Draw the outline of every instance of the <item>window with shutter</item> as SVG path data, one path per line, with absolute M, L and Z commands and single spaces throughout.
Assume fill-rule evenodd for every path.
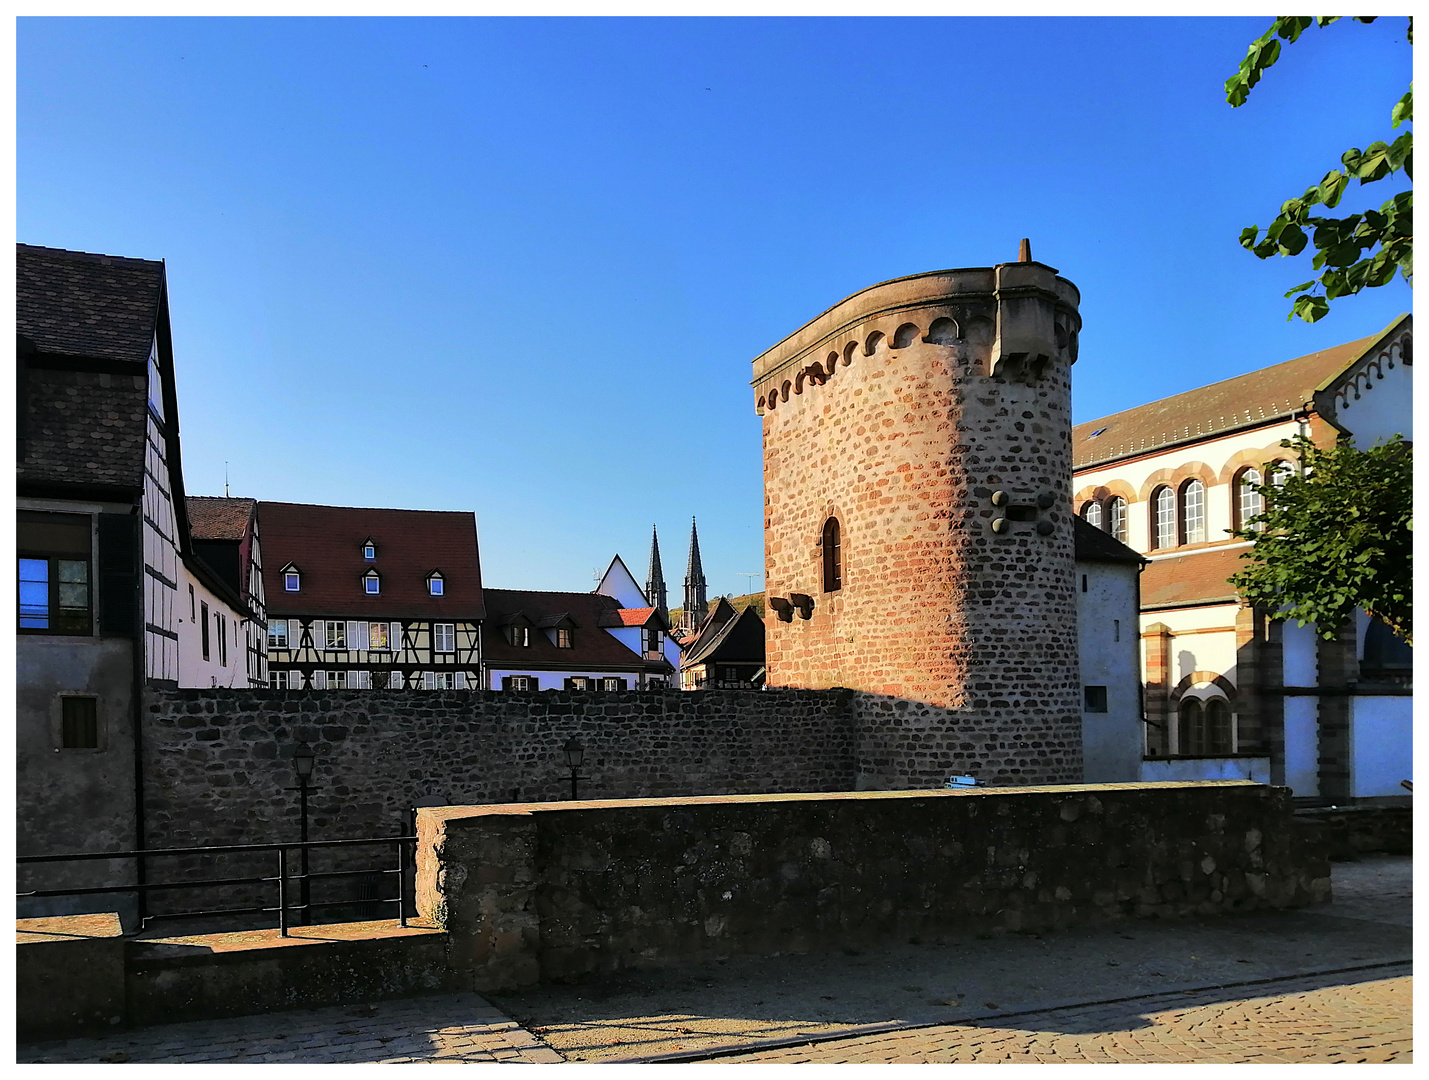
M 432 671 L 427 671 L 422 674 L 423 688 L 427 690 L 431 690 L 435 688 L 436 682 L 436 673 Z
M 348 649 L 353 650 L 365 648 L 365 642 L 359 639 L 359 629 L 360 623 L 356 621 L 347 621 L 346 626 L 346 644 Z M 365 632 L 362 636 L 365 638 Z
M 454 685 L 456 689 L 468 689 L 468 684 L 467 673 L 464 671 L 458 671 L 454 673 Z
M 314 619 L 310 624 L 312 647 L 316 649 L 321 649 L 325 648 L 325 624 L 324 620 Z
M 287 619 L 288 627 L 288 639 L 290 648 L 296 649 L 301 646 L 302 636 L 302 625 L 301 620 L 297 619 Z
M 136 628 L 136 601 L 140 578 L 137 529 L 137 518 L 126 514 L 100 514 L 98 524 L 99 554 L 98 562 L 100 625 L 101 634 L 118 636 L 133 634 Z
M 313 689 L 326 689 L 327 685 L 327 681 L 326 672 L 321 670 L 312 672 L 312 682 L 311 684 Z
M 391 629 L 390 638 L 393 651 L 401 651 L 405 646 L 403 638 L 403 632 L 402 623 L 398 621 L 394 621 L 391 625 Z
M 503 676 L 501 679 L 501 689 L 504 691 L 511 691 L 513 678 L 512 676 Z

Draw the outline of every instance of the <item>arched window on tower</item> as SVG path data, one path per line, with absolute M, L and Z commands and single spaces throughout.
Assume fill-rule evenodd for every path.
M 1088 524 L 1099 529 L 1103 527 L 1103 509 L 1101 504 L 1093 499 L 1084 504 L 1082 511 L 1082 517 Z
M 841 589 L 841 546 L 840 525 L 836 518 L 831 517 L 825 523 L 822 535 L 823 573 L 823 588 L 826 593 Z
M 1251 466 L 1240 471 L 1233 488 L 1234 494 L 1235 528 L 1240 529 L 1255 528 L 1258 532 L 1263 528 L 1263 524 L 1252 524 L 1253 519 L 1263 512 L 1263 500 L 1257 488 L 1262 482 L 1260 471 Z
M 1182 543 L 1186 544 L 1203 543 L 1206 539 L 1205 504 L 1205 488 L 1201 481 L 1193 479 L 1185 483 L 1181 490 L 1181 509 Z
M 1151 500 L 1152 514 L 1152 531 L 1153 547 L 1158 549 L 1175 547 L 1176 541 L 1176 500 L 1174 491 L 1170 487 L 1162 486 L 1154 492 Z
M 1108 530 L 1114 538 L 1123 544 L 1127 543 L 1128 518 L 1126 501 L 1120 497 L 1114 496 L 1107 503 Z

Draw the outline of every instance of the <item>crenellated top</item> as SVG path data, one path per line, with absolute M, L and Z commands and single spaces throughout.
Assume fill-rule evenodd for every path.
M 1026 341 L 1030 328 L 1048 352 L 1057 352 L 1075 362 L 1080 325 L 1078 289 L 1049 266 L 1034 261 L 983 268 L 942 270 L 898 278 L 863 289 L 830 308 L 753 360 L 753 381 L 758 415 L 801 392 L 808 383 L 820 385 L 861 356 L 872 356 L 881 349 L 900 350 L 918 343 L 948 346 L 967 344 L 985 349 L 991 362 L 987 374 L 1016 381 L 1035 381 L 1047 356 Z M 1027 301 L 1047 315 L 1046 326 L 1029 327 Z

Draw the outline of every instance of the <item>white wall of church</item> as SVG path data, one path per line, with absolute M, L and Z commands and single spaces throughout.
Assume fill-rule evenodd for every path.
M 1402 796 L 1406 793 L 1399 783 L 1404 780 L 1412 780 L 1413 749 L 1412 744 L 1412 699 L 1408 697 L 1353 697 L 1351 704 L 1351 727 L 1352 795 L 1357 798 Z

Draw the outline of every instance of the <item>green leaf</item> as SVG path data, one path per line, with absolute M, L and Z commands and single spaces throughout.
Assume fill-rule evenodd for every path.
M 1329 208 L 1337 206 L 1349 181 L 1349 177 L 1338 170 L 1332 170 L 1322 179 L 1317 192 L 1319 201 Z
M 1393 108 L 1391 116 L 1392 127 L 1398 128 L 1402 122 L 1412 121 L 1413 105 L 1413 90 L 1411 81 L 1410 90 L 1403 95 Z
M 1313 279 L 1293 287 L 1282 295 L 1287 298 L 1311 288 L 1315 283 Z
M 1241 231 L 1239 239 L 1240 245 L 1248 250 L 1253 250 L 1259 233 L 1259 226 L 1250 226 Z
M 1298 316 L 1308 323 L 1314 323 L 1328 313 L 1328 303 L 1324 298 L 1310 295 L 1305 295 L 1298 298 L 1294 303 L 1292 310 L 1292 316 Z
M 1282 254 L 1290 256 L 1298 255 L 1306 246 L 1308 239 L 1303 231 L 1297 224 L 1287 224 L 1280 232 L 1277 238 L 1279 249 Z

